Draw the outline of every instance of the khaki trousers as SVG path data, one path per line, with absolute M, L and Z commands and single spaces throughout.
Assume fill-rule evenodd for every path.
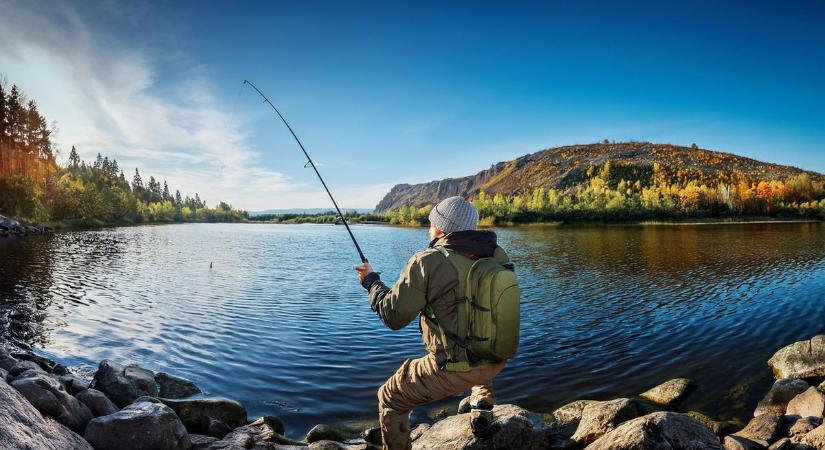
M 482 398 L 493 404 L 492 380 L 503 368 L 506 362 L 480 365 L 472 368 L 467 372 L 449 372 L 439 368 L 435 358 L 431 353 L 426 356 L 412 360 L 406 360 L 392 377 L 387 380 L 378 391 L 379 417 L 384 450 L 411 450 L 409 415 L 413 408 L 470 390 L 473 404 Z

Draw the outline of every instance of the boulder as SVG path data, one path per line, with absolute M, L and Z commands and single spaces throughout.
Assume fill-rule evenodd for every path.
M 221 439 L 231 432 L 233 430 L 228 425 L 221 421 L 217 419 L 210 417 L 204 417 L 201 425 L 201 429 L 205 435 L 219 439 Z
M 207 449 L 210 445 L 219 440 L 210 436 L 195 434 L 189 434 L 190 441 L 191 445 L 191 450 L 203 450 Z
M 825 424 L 823 424 L 806 434 L 801 440 L 801 445 L 808 445 L 812 447 L 817 450 L 825 449 Z M 796 446 L 799 448 L 799 445 Z
M 609 401 L 598 402 L 592 403 L 584 407 L 580 421 L 576 431 L 571 438 L 574 442 L 581 444 L 589 444 L 615 428 L 623 422 L 638 417 L 638 412 L 635 404 L 631 399 L 622 398 Z
M 758 404 L 754 412 L 754 416 L 759 416 L 765 414 L 780 416 L 785 413 L 787 406 L 791 399 L 800 394 L 809 388 L 808 383 L 800 379 L 778 379 L 773 385 L 770 390 Z
M 306 435 L 305 440 L 308 443 L 324 440 L 337 441 L 344 441 L 344 434 L 339 428 L 324 424 L 319 424 L 310 429 Z
M 13 357 L 11 355 L 5 348 L 0 347 L 0 369 L 7 371 L 11 369 L 18 361 Z
M 467 396 L 461 400 L 458 406 L 457 413 L 460 414 L 468 413 L 471 411 L 472 407 L 470 401 L 471 397 Z
M 825 412 L 825 395 L 814 387 L 810 387 L 804 392 L 791 399 L 786 409 L 786 415 L 793 415 L 801 417 L 822 417 Z
M 90 388 L 79 392 L 74 396 L 90 409 L 94 417 L 98 417 L 108 415 L 116 412 L 120 409 L 101 392 L 95 389 Z
M 726 450 L 765 450 L 769 444 L 767 441 L 754 440 L 735 435 L 726 436 L 723 442 L 723 448 Z
M 46 374 L 41 372 L 29 371 L 34 375 L 13 381 L 11 385 L 19 392 L 38 410 L 43 414 L 52 418 L 76 432 L 82 433 L 89 421 L 93 418 L 90 410 L 78 400 L 66 392 L 63 385 Z
M 768 365 L 771 367 L 776 378 L 809 378 L 825 376 L 825 335 L 817 335 L 809 340 L 801 341 L 791 344 L 777 351 L 768 361 Z
M 85 434 L 85 439 L 91 443 L 95 450 L 142 450 L 146 449 L 163 450 L 188 450 L 190 446 L 189 437 L 185 428 L 172 409 L 162 404 L 147 402 L 140 402 L 128 406 L 113 414 L 96 418 L 91 421 L 87 427 Z
M 707 426 L 719 437 L 731 434 L 743 428 L 745 424 L 738 420 L 716 420 L 702 413 L 694 411 L 690 411 L 684 414 L 703 423 Z
M 794 446 L 790 438 L 782 438 L 769 446 L 767 450 L 791 450 Z
M 223 398 L 206 398 L 202 399 L 159 399 L 165 404 L 174 410 L 186 427 L 188 431 L 201 434 L 208 434 L 208 430 L 204 430 L 203 426 L 209 418 L 221 421 L 232 429 L 242 426 L 247 423 L 247 416 L 245 408 L 239 402 Z
M 804 436 L 822 424 L 822 418 L 816 417 L 809 417 L 785 416 L 786 420 L 790 422 L 786 433 L 793 443 L 800 443 Z
M 365 447 L 362 445 L 351 445 L 335 441 L 329 440 L 320 440 L 309 444 L 309 446 L 304 448 L 311 450 L 361 450 Z M 285 448 L 283 447 L 279 447 L 278 450 Z
M 64 386 L 65 388 L 70 394 L 75 395 L 79 392 L 88 388 L 89 382 L 78 377 L 73 375 L 65 375 L 60 377 L 60 381 Z
M 139 397 L 144 396 L 158 397 L 159 391 L 158 386 L 154 379 L 154 372 L 132 364 L 123 366 L 108 360 L 102 360 L 90 386 L 102 392 L 118 406 L 122 408 L 130 404 Z
M 209 450 L 235 450 L 242 449 L 265 450 L 307 450 L 307 444 L 302 442 L 289 439 L 276 432 L 269 416 L 264 416 L 249 424 L 238 428 L 234 430 L 221 440 L 213 442 L 206 448 Z
M 671 412 L 655 412 L 623 423 L 588 446 L 586 450 L 705 450 L 720 450 L 721 446 L 717 437 L 702 423 L 685 415 Z
M 24 396 L 0 379 L 0 425 L 0 448 L 5 449 L 71 450 L 92 450 L 91 446 L 80 436 L 49 417 L 43 416 Z
M 432 425 L 425 423 L 421 423 L 412 430 L 410 436 L 412 441 L 414 441 L 421 437 Z M 380 433 L 380 429 L 375 429 L 378 430 L 378 439 L 369 440 L 365 439 L 365 441 L 374 445 L 378 446 L 382 446 L 383 442 Z
M 11 381 L 25 372 L 32 371 L 36 372 L 45 373 L 39 365 L 31 361 L 19 361 L 12 366 L 8 370 L 8 374 L 6 378 L 10 383 Z
M 677 378 L 665 382 L 641 394 L 639 396 L 659 405 L 667 406 L 672 404 L 683 398 L 689 391 L 693 385 L 690 379 L 683 378 Z
M 164 398 L 177 399 L 185 398 L 197 394 L 201 393 L 201 389 L 193 382 L 187 379 L 167 374 L 163 372 L 159 372 L 155 374 L 154 378 L 159 388 L 159 396 Z
M 735 433 L 734 436 L 744 437 L 753 441 L 772 442 L 779 437 L 783 430 L 783 418 L 770 415 L 762 415 L 752 419 L 743 429 Z
M 553 416 L 557 424 L 567 424 L 580 421 L 584 408 L 589 405 L 599 403 L 598 401 L 590 400 L 578 400 L 564 405 L 553 412 Z
M 469 415 L 463 414 L 449 417 L 434 424 L 413 442 L 413 450 L 437 450 L 452 449 L 475 450 L 494 450 L 515 449 L 532 450 L 545 449 L 550 438 L 550 429 L 544 422 L 540 416 L 513 405 L 495 405 L 493 411 L 494 421 L 492 425 L 492 434 L 487 438 L 476 438 L 471 431 Z
M 380 428 L 373 427 L 362 431 L 361 437 L 368 443 L 379 447 L 383 445 L 383 440 Z M 412 429 L 411 436 L 418 430 L 422 433 L 426 430 L 424 429 L 420 429 L 422 425 L 418 425 L 420 426 L 413 430 Z M 426 425 L 427 430 L 430 426 L 426 424 L 421 424 Z M 420 432 L 415 438 L 420 437 Z

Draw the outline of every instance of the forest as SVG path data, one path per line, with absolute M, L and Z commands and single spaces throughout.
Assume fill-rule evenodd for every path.
M 222 202 L 212 209 L 197 195 L 184 197 L 177 189 L 173 195 L 168 184 L 150 176 L 147 183 L 136 167 L 130 183 L 116 160 L 99 155 L 91 164 L 81 160 L 75 147 L 71 149 L 66 166 L 57 163 L 57 151 L 51 139 L 54 129 L 38 110 L 36 102 L 28 98 L 15 84 L 7 91 L 5 83 L 0 83 L 0 214 L 35 223 L 44 223 L 60 226 L 91 226 L 108 224 L 233 221 L 244 220 L 247 214 Z
M 471 200 L 478 209 L 483 225 L 520 223 L 589 220 L 613 221 L 674 220 L 690 218 L 725 218 L 764 217 L 825 219 L 825 184 L 804 173 L 781 180 L 752 180 L 740 175 L 738 181 L 720 180 L 713 184 L 687 176 L 681 171 L 655 164 L 647 174 L 628 179 L 622 177 L 628 173 L 616 169 L 614 162 L 608 161 L 600 166 L 590 166 L 587 171 L 588 182 L 569 191 L 562 191 L 540 187 L 509 195 L 498 193 L 491 197 L 482 191 Z M 410 206 L 398 208 L 383 214 L 390 223 L 416 225 L 425 224 L 432 205 L 418 208 Z

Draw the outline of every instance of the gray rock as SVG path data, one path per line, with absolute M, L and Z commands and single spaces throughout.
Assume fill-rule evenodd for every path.
M 189 437 L 191 445 L 191 450 L 206 450 L 210 445 L 219 440 L 214 437 L 196 434 L 189 434 Z
M 94 417 L 98 417 L 108 415 L 116 412 L 120 409 L 101 392 L 95 389 L 90 388 L 82 391 L 76 394 L 75 397 L 88 407 Z
M 421 423 L 412 430 L 410 436 L 412 441 L 414 441 L 421 437 L 432 425 L 425 423 Z M 375 428 L 378 432 L 378 439 L 373 441 L 366 441 L 373 444 L 377 446 L 381 446 L 383 442 L 380 433 L 380 429 Z
M 615 428 L 623 422 L 638 417 L 638 412 L 635 403 L 629 399 L 624 398 L 608 401 L 592 403 L 588 405 L 583 409 L 581 418 L 577 429 L 571 438 L 575 442 L 581 444 L 589 444 Z
M 801 440 L 801 444 L 808 445 L 812 447 L 817 450 L 825 449 L 825 424 L 823 424 L 806 434 Z
M 17 391 L 0 379 L 0 425 L 0 448 L 5 449 L 69 450 L 92 450 L 91 446 L 80 436 L 52 419 L 43 415 Z
M 793 444 L 789 438 L 782 438 L 774 443 L 768 447 L 768 450 L 790 450 L 793 448 Z
M 818 417 L 807 417 L 785 416 L 785 420 L 789 423 L 788 429 L 786 433 L 793 443 L 800 443 L 804 436 L 822 424 L 822 419 Z
M 45 373 L 39 365 L 31 361 L 20 361 L 15 363 L 12 367 L 8 369 L 8 374 L 6 378 L 9 382 L 25 372 L 30 371 Z
M 586 450 L 715 450 L 720 450 L 721 446 L 717 437 L 702 423 L 685 415 L 671 412 L 656 412 L 648 415 L 627 421 L 589 445 Z
M 209 445 L 208 450 L 236 450 L 243 449 L 266 450 L 307 450 L 306 443 L 289 439 L 283 436 L 275 431 L 268 416 L 264 416 L 249 424 L 238 428 L 234 430 L 224 438 Z
M 472 409 L 469 395 L 461 400 L 458 406 L 457 413 L 460 414 L 469 413 Z
M 310 429 L 306 435 L 305 440 L 308 443 L 324 440 L 337 441 L 344 441 L 344 435 L 340 429 L 326 424 L 319 424 Z
M 88 423 L 92 418 L 92 413 L 88 408 L 75 398 L 67 393 L 61 384 L 46 374 L 32 371 L 34 376 L 19 379 L 12 382 L 11 386 L 18 390 L 33 406 L 43 414 L 52 418 L 76 432 L 82 433 Z
M 724 438 L 723 447 L 726 450 L 765 450 L 769 444 L 767 441 L 752 440 L 741 436 L 732 435 Z
M 579 400 L 567 404 L 557 409 L 553 412 L 553 416 L 557 424 L 564 425 L 572 423 L 578 423 L 581 419 L 584 408 L 589 405 L 599 403 L 598 401 L 590 400 Z
M 702 413 L 694 411 L 690 411 L 684 414 L 699 421 L 709 427 L 714 434 L 720 437 L 731 434 L 745 427 L 745 424 L 738 420 L 716 420 Z
M 797 379 L 778 379 L 773 385 L 770 390 L 766 395 L 758 404 L 754 412 L 754 416 L 759 416 L 764 414 L 780 416 L 785 413 L 787 406 L 791 399 L 800 394 L 809 388 L 808 383 L 803 380 Z
M 201 393 L 201 389 L 193 382 L 187 379 L 170 375 L 163 372 L 157 372 L 154 377 L 155 381 L 159 387 L 159 396 L 164 398 L 179 399 L 184 398 Z
M 786 415 L 793 415 L 801 417 L 822 417 L 825 412 L 825 396 L 816 387 L 810 387 L 804 392 L 794 397 L 788 404 L 786 411 Z
M 13 357 L 11 355 L 6 349 L 0 347 L 0 369 L 7 371 L 11 369 L 18 361 Z
M 362 433 L 362 438 L 368 443 L 377 446 L 383 446 L 383 441 L 380 428 L 374 427 L 366 430 Z M 421 430 L 422 432 L 425 430 Z M 429 426 L 426 427 L 429 428 Z
M 201 428 L 206 435 L 214 438 L 221 439 L 231 432 L 233 430 L 228 425 L 221 421 L 210 417 L 204 417 L 202 421 Z
M 785 347 L 776 352 L 767 362 L 772 369 L 776 378 L 809 378 L 825 376 L 825 335 L 818 335 L 809 340 L 796 342 Z
M 60 381 L 68 392 L 73 395 L 88 388 L 89 382 L 78 377 L 73 375 L 65 375 L 60 377 Z
M 768 442 L 772 442 L 779 437 L 783 430 L 783 418 L 770 415 L 762 415 L 752 419 L 745 428 L 735 433 L 734 436 L 744 437 L 753 441 Z
M 163 404 L 163 402 L 159 399 L 155 397 L 147 396 L 141 396 L 134 400 L 133 404 L 136 403 L 147 402 L 152 403 Z
M 140 402 L 128 406 L 116 413 L 96 418 L 89 423 L 85 433 L 86 440 L 90 442 L 95 450 L 143 450 L 147 449 L 162 450 L 188 450 L 190 446 L 189 437 L 185 428 L 173 411 L 165 405 L 148 402 Z
M 99 366 L 90 387 L 101 391 L 118 406 L 122 408 L 130 404 L 139 397 L 144 396 L 158 397 L 159 390 L 152 371 L 140 367 L 136 365 L 129 365 L 123 366 L 104 359 Z
M 693 385 L 690 379 L 682 378 L 677 378 L 665 382 L 641 394 L 639 396 L 661 406 L 669 406 L 685 397 Z
M 492 427 L 493 432 L 489 438 L 480 439 L 475 437 L 472 433 L 470 425 L 470 416 L 466 414 L 452 416 L 434 424 L 413 442 L 413 450 L 437 450 L 452 449 L 475 450 L 499 450 L 510 449 L 533 450 L 546 449 L 550 438 L 550 429 L 544 422 L 540 416 L 513 405 L 495 405 L 493 410 L 494 420 Z
M 310 443 L 308 447 L 305 447 L 309 450 L 360 450 L 365 447 L 362 445 L 350 445 L 340 442 L 329 440 L 321 440 Z
M 245 408 L 239 403 L 230 399 L 220 398 L 207 398 L 203 399 L 159 399 L 165 404 L 174 410 L 186 427 L 188 431 L 200 434 L 208 434 L 208 430 L 204 430 L 203 426 L 205 418 L 212 418 L 221 421 L 233 429 L 243 425 L 247 422 L 247 416 Z
M 0 368 L 0 380 L 5 380 L 8 374 L 8 372 L 4 369 Z

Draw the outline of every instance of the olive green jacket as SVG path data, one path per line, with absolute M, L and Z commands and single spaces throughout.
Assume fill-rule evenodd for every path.
M 505 251 L 496 245 L 496 234 L 490 231 L 465 231 L 452 233 L 433 241 L 427 249 L 411 256 L 396 282 L 390 289 L 374 274 L 369 274 L 363 284 L 369 291 L 372 308 L 390 329 L 397 330 L 407 326 L 417 315 L 424 343 L 429 352 L 435 355 L 440 365 L 449 362 L 468 361 L 473 362 L 473 356 L 466 354 L 455 335 L 457 327 L 456 291 L 458 284 L 458 274 L 454 265 L 435 247 L 442 246 L 474 259 L 492 256 L 504 263 L 510 260 Z M 441 333 L 435 319 L 444 327 L 445 335 Z

